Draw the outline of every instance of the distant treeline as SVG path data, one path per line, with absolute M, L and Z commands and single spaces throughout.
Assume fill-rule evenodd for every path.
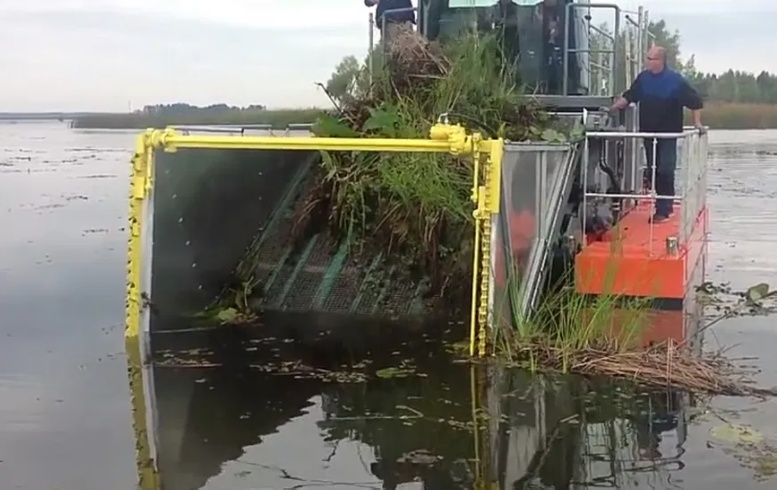
M 219 114 L 245 111 L 250 112 L 262 111 L 268 109 L 263 105 L 251 105 L 244 107 L 232 106 L 222 103 L 205 106 L 199 106 L 178 102 L 180 103 L 148 105 L 141 110 L 136 112 L 149 115 L 185 116 L 193 114 Z
M 251 110 L 241 109 L 213 113 L 206 111 L 193 111 L 186 114 L 172 114 L 163 112 L 153 113 L 140 112 L 123 114 L 97 114 L 87 115 L 73 120 L 73 127 L 87 129 L 133 129 L 162 128 L 173 125 L 271 125 L 276 128 L 283 128 L 291 124 L 304 124 L 314 122 L 323 111 L 318 109 Z M 703 113 L 703 122 L 714 129 L 777 129 L 777 104 L 717 102 L 708 102 Z
M 764 71 L 756 75 L 752 73 L 730 70 L 722 74 L 707 74 L 695 71 L 692 66 L 693 59 L 683 70 L 691 84 L 697 88 L 707 102 L 714 103 L 718 102 L 750 104 L 777 104 L 777 75 Z
M 142 111 L 122 114 L 93 114 L 77 118 L 72 121 L 73 128 L 133 129 L 162 128 L 173 125 L 271 125 L 277 128 L 283 128 L 291 124 L 305 124 L 314 122 L 323 109 L 293 109 L 269 110 L 259 106 L 251 106 L 243 108 L 230 107 L 222 104 L 200 108 L 186 104 L 172 104 L 168 105 L 149 106 Z

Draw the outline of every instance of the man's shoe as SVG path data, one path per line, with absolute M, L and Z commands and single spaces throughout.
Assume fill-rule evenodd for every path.
M 668 221 L 669 217 L 665 215 L 657 213 L 650 218 L 649 222 L 655 224 L 659 224 Z

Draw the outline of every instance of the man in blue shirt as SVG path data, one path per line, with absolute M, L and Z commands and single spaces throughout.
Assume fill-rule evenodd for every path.
M 666 52 L 664 48 L 656 46 L 647 51 L 646 70 L 640 73 L 631 86 L 615 103 L 611 109 L 623 110 L 629 103 L 639 103 L 639 123 L 641 132 L 656 133 L 683 133 L 683 107 L 692 111 L 694 125 L 699 131 L 704 130 L 701 121 L 701 111 L 703 102 L 698 92 L 678 73 L 666 67 Z M 675 192 L 675 176 L 677 153 L 677 139 L 656 139 L 655 170 L 655 190 L 658 196 L 673 196 Z M 654 224 L 666 221 L 673 212 L 673 199 L 657 199 L 655 215 L 651 219 Z M 647 182 L 649 187 L 652 180 L 654 138 L 646 138 L 644 142 L 648 164 Z
M 378 29 L 381 29 L 381 36 L 387 39 L 395 38 L 402 34 L 403 31 L 412 31 L 412 27 L 415 23 L 415 13 L 413 10 L 412 0 L 364 0 L 365 6 L 370 7 L 377 6 L 375 17 Z M 390 12 L 386 15 L 385 12 L 399 9 L 407 9 L 400 12 Z M 385 16 L 386 32 L 382 32 L 384 17 Z

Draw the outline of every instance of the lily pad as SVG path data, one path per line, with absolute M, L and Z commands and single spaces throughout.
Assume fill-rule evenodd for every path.
M 754 302 L 760 301 L 760 300 L 769 296 L 769 285 L 766 283 L 760 283 L 750 287 L 746 292 L 746 297 L 749 301 Z
M 219 311 L 216 316 L 218 320 L 225 323 L 235 321 L 240 313 L 234 308 L 226 308 Z
M 551 128 L 548 128 L 543 131 L 541 138 L 545 141 L 553 143 L 560 143 L 568 141 L 565 135 L 559 131 Z
M 739 444 L 757 444 L 764 441 L 764 437 L 761 433 L 750 427 L 736 424 L 728 423 L 715 427 L 711 430 L 711 434 L 716 438 L 723 441 Z

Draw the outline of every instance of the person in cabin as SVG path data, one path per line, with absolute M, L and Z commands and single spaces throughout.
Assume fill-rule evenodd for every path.
M 648 51 L 646 59 L 646 69 L 639 74 L 630 87 L 616 101 L 610 109 L 612 111 L 625 109 L 630 103 L 639 103 L 639 121 L 640 131 L 651 133 L 683 133 L 683 108 L 689 108 L 692 112 L 694 126 L 700 131 L 704 130 L 701 121 L 702 99 L 699 94 L 682 75 L 670 69 L 666 64 L 666 50 L 659 46 L 654 46 Z M 673 138 L 656 139 L 655 170 L 655 191 L 658 196 L 675 196 L 675 175 L 677 155 L 677 141 Z M 656 202 L 655 213 L 650 219 L 652 223 L 666 222 L 673 213 L 674 198 L 658 198 Z M 645 138 L 644 143 L 648 165 L 645 174 L 646 187 L 651 188 L 654 157 L 653 151 L 654 138 Z
M 375 17 L 377 26 L 381 33 L 382 38 L 390 41 L 396 39 L 405 33 L 412 32 L 416 19 L 414 10 L 404 10 L 400 12 L 390 12 L 386 14 L 387 11 L 402 9 L 413 9 L 412 0 L 363 0 L 366 7 L 377 7 Z M 384 17 L 386 32 L 383 32 Z

